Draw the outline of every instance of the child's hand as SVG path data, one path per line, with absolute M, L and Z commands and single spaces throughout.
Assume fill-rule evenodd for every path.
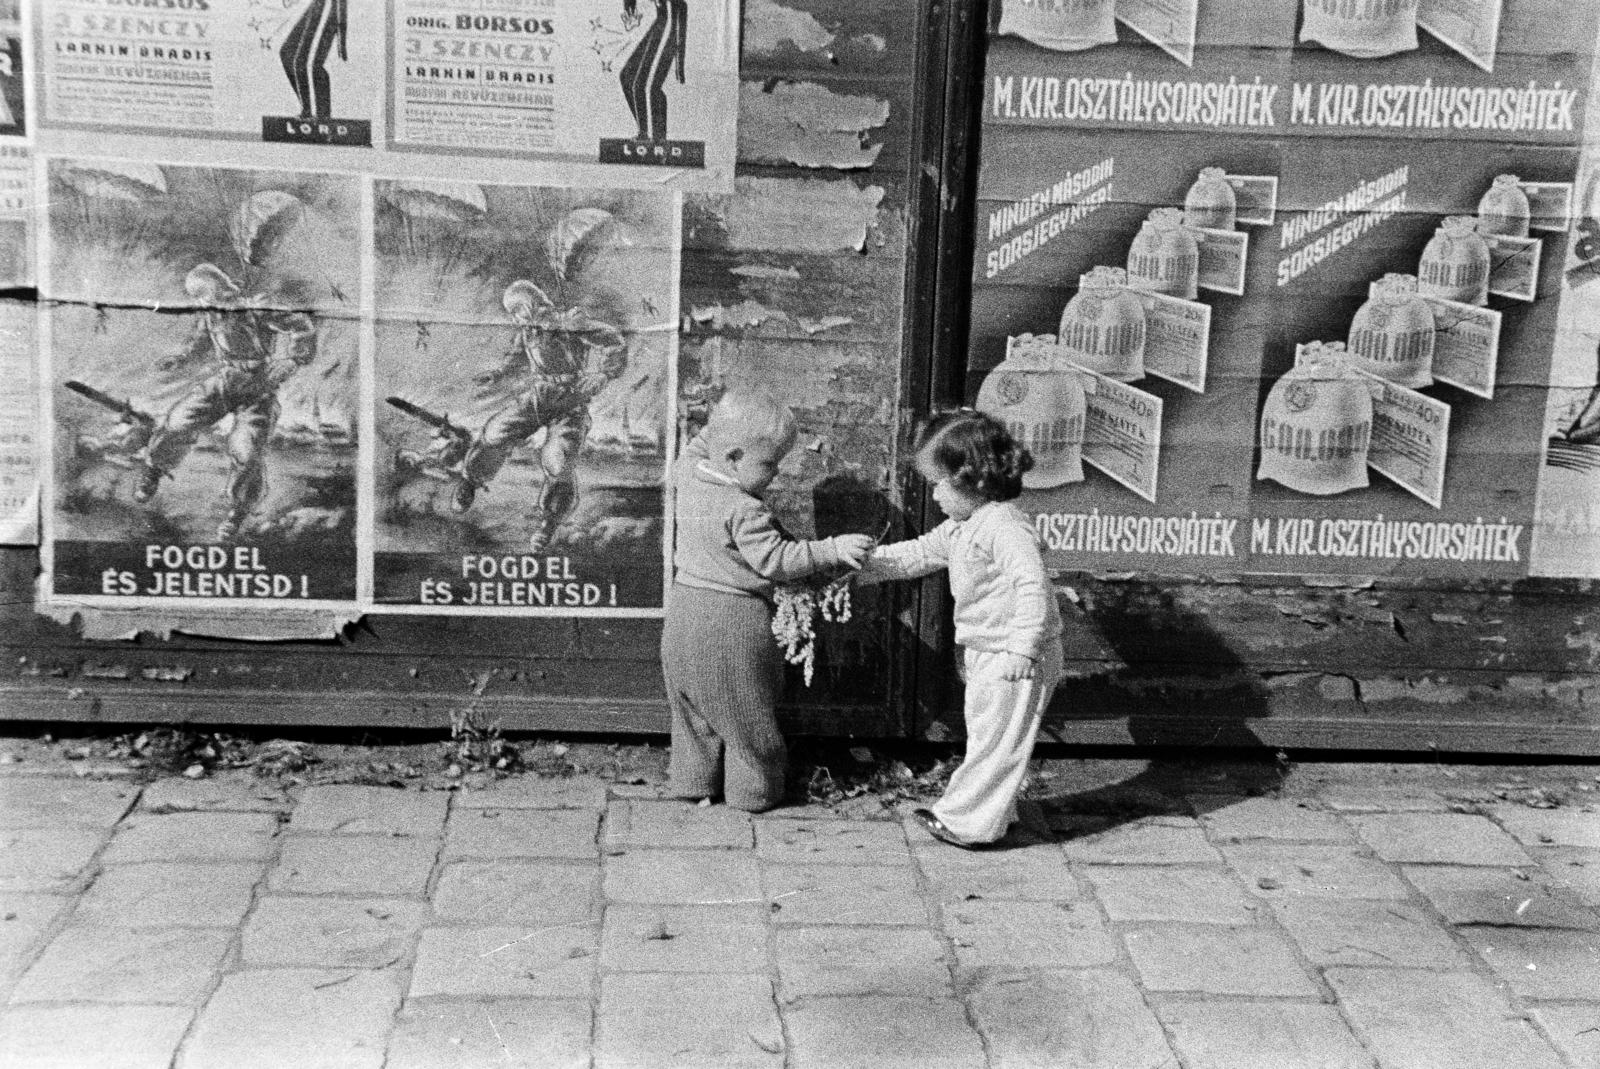
M 1003 679 L 1009 681 L 1017 681 L 1034 678 L 1036 666 L 1033 660 L 1021 654 L 1007 652 L 1003 654 L 1000 664 L 1000 674 Z
M 834 537 L 833 542 L 835 551 L 841 563 L 846 565 L 854 571 L 862 567 L 876 543 L 870 536 L 862 534 L 845 534 Z

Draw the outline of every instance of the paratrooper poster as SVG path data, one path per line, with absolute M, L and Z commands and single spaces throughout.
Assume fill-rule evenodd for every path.
M 357 598 L 357 466 L 361 281 L 358 249 L 361 185 L 355 178 L 296 172 L 189 167 L 116 159 L 52 158 L 45 169 L 48 211 L 41 246 L 41 396 L 52 437 L 45 455 L 42 557 L 45 601 L 327 605 Z
M 404 180 L 375 182 L 376 345 L 375 602 L 445 612 L 560 613 L 658 611 L 663 594 L 664 472 L 674 424 L 671 415 L 676 348 L 679 199 L 675 194 Z

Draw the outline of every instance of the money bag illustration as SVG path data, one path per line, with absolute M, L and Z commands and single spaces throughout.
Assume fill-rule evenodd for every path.
M 1026 489 L 1044 489 L 1084 480 L 1081 458 L 1086 409 L 1085 396 L 1078 371 L 1058 367 L 1041 354 L 1026 352 L 1023 347 L 1013 346 L 1004 361 L 988 373 L 979 390 L 974 407 L 1005 424 L 1012 436 L 1032 453 L 1035 466 L 1022 477 Z
M 1342 344 L 1314 342 L 1307 344 L 1302 361 L 1275 382 L 1263 407 L 1260 425 L 1261 458 L 1256 478 L 1275 481 L 1301 493 L 1325 496 L 1368 486 L 1367 463 L 1373 412 L 1370 384 L 1346 364 Z
M 1478 233 L 1478 220 L 1471 216 L 1447 216 L 1426 245 L 1418 267 L 1419 294 L 1480 306 L 1487 304 L 1490 269 L 1490 255 L 1487 243 Z
M 1503 174 L 1496 177 L 1493 183 L 1480 200 L 1478 207 L 1478 233 L 1490 236 L 1499 235 L 1526 238 L 1529 233 L 1531 209 L 1528 196 L 1521 186 L 1518 175 Z
M 1183 226 L 1183 212 L 1175 208 L 1158 208 L 1151 212 L 1130 246 L 1127 262 L 1128 281 L 1133 288 L 1193 300 L 1198 294 L 1199 260 L 1198 246 L 1193 235 Z
M 1318 43 L 1333 51 L 1363 59 L 1387 56 L 1418 48 L 1417 19 L 1418 0 L 1304 0 L 1300 40 Z
M 998 33 L 1016 35 L 1041 46 L 1059 51 L 1077 51 L 1116 42 L 1115 0 L 1008 0 L 1002 7 Z
M 1188 227 L 1224 230 L 1235 230 L 1237 207 L 1235 189 L 1227 182 L 1224 170 L 1219 167 L 1205 167 L 1185 195 L 1184 210 L 1184 222 Z
M 1418 294 L 1418 284 L 1415 276 L 1390 272 L 1374 286 L 1373 294 L 1357 311 L 1349 328 L 1347 358 L 1352 365 L 1394 383 L 1411 388 L 1418 388 L 1432 384 L 1432 365 L 1436 341 L 1436 325 L 1432 309 Z
M 1064 307 L 1058 329 L 1058 342 L 1074 363 L 1120 381 L 1132 381 L 1145 377 L 1143 358 L 1146 340 L 1146 314 L 1140 298 L 1128 288 L 1127 272 L 1120 268 L 1098 267 L 1080 277 L 1079 289 Z

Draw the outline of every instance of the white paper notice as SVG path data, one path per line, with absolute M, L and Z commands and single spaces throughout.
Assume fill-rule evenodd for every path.
M 1417 24 L 1486 71 L 1493 71 L 1504 0 L 1420 0 L 1417 10 Z
M 1542 254 L 1542 241 L 1538 237 L 1521 238 L 1505 235 L 1489 236 L 1491 271 L 1488 292 L 1498 296 L 1530 302 L 1536 299 L 1538 276 Z
M 1434 380 L 1453 385 L 1474 395 L 1493 399 L 1502 316 L 1500 312 L 1476 306 L 1434 298 L 1424 298 L 1433 310 L 1436 330 L 1433 369 Z
M 101 0 L 49 0 L 38 8 L 43 125 L 348 147 L 371 146 L 375 113 L 382 101 L 384 6 L 367 0 L 276 0 L 272 2 L 180 0 L 159 4 L 108 4 Z
M 1244 293 L 1248 246 L 1248 234 L 1238 231 L 1206 229 L 1194 229 L 1190 232 L 1196 237 L 1199 254 L 1199 288 L 1238 296 Z
M 1140 296 L 1146 312 L 1146 339 L 1143 364 L 1147 373 L 1163 378 L 1199 393 L 1205 390 L 1208 362 L 1211 309 L 1209 305 L 1166 295 L 1140 292 Z
M 1116 7 L 1117 18 L 1188 67 L 1192 66 L 1195 56 L 1199 0 L 1118 0 Z
M 0 545 L 37 544 L 39 490 L 35 323 L 35 308 L 30 302 L 0 302 L 0 377 L 7 385 L 0 393 Z
M 1442 506 L 1450 411 L 1449 405 L 1402 386 L 1362 373 L 1373 386 L 1373 423 L 1368 465 L 1435 508 Z
M 1574 186 L 1570 182 L 1520 182 L 1520 187 L 1529 200 L 1530 208 L 1529 229 L 1564 233 L 1570 226 L 1573 208 Z
M 35 235 L 33 182 L 30 152 L 22 143 L 7 142 L 0 145 L 0 288 L 33 286 L 34 280 L 32 248 Z
M 736 77 L 730 68 L 737 40 L 737 5 L 666 0 L 638 5 L 585 3 L 580 0 L 547 0 L 538 4 L 485 3 L 481 0 L 396 0 L 392 25 L 395 66 L 391 85 L 394 146 L 415 151 L 546 159 L 556 162 L 673 167 L 703 171 L 732 161 L 721 159 L 736 118 Z
M 1250 176 L 1228 174 L 1225 179 L 1234 192 L 1236 205 L 1236 222 L 1241 225 L 1271 225 L 1275 220 L 1278 191 L 1278 178 L 1274 176 Z
M 1161 438 L 1163 399 L 1080 367 L 1084 380 L 1086 414 L 1082 460 L 1152 503 L 1156 500 Z

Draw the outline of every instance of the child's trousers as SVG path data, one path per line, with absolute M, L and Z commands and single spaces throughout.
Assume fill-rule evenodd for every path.
M 1016 800 L 1026 778 L 1027 766 L 1043 715 L 1062 672 L 1063 653 L 1058 640 L 1043 648 L 1032 679 L 1007 681 L 997 671 L 1004 654 L 964 650 L 966 751 L 963 763 L 955 770 L 941 799 L 932 808 L 935 815 L 954 835 L 968 842 L 992 842 L 1002 837 L 1016 816 Z
M 764 600 L 676 584 L 670 589 L 660 652 L 671 717 L 670 790 L 674 795 L 694 798 L 722 795 L 729 806 L 754 812 L 770 809 L 784 801 L 786 746 L 777 724 L 776 707 L 782 688 L 782 658 L 771 631 L 772 610 Z

